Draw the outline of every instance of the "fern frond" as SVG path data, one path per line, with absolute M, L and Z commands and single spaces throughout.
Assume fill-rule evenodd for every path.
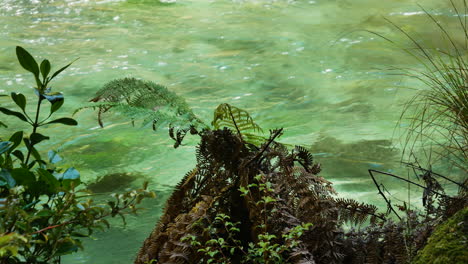
M 248 112 L 244 110 L 228 104 L 227 103 L 223 103 L 216 108 L 214 112 L 214 116 L 213 120 L 211 124 L 215 130 L 220 129 L 226 127 L 236 132 L 241 139 L 246 142 L 254 144 L 262 142 L 266 139 L 254 133 L 257 132 L 262 132 L 261 127 L 255 123 L 253 119 Z
M 75 113 L 84 109 L 99 109 L 98 116 L 99 123 L 102 127 L 102 115 L 107 112 L 117 112 L 133 122 L 141 119 L 143 126 L 151 125 L 154 131 L 159 126 L 179 127 L 202 126 L 206 126 L 195 115 L 183 98 L 161 85 L 152 82 L 140 80 L 133 78 L 125 78 L 111 81 L 103 86 L 90 101 L 92 104 L 77 109 Z
M 314 166 L 312 153 L 304 147 L 302 146 L 295 146 L 294 151 L 295 152 L 295 156 L 294 160 L 298 162 L 303 166 L 306 171 L 314 174 L 318 174 L 320 171 L 319 164 L 318 167 Z

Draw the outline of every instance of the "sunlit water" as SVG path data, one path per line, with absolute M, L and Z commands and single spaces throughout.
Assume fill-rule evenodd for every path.
M 389 67 L 419 67 L 399 49 L 366 30 L 377 32 L 405 46 L 410 46 L 409 42 L 383 18 L 389 18 L 405 30 L 434 45 L 443 41 L 416 3 L 423 5 L 451 28 L 456 24 L 453 10 L 443 0 L 405 0 L 379 1 L 371 0 L 259 1 L 197 0 L 162 4 L 156 0 L 101 1 L 75 0 L 0 0 L 0 89 L 4 92 L 18 91 L 32 95 L 32 77 L 17 64 L 14 49 L 15 45 L 21 45 L 33 53 L 48 58 L 56 68 L 79 58 L 53 85 L 54 90 L 64 92 L 67 101 L 60 114 L 65 115 L 85 103 L 105 83 L 115 78 L 133 76 L 163 84 L 185 98 L 197 115 L 209 123 L 214 108 L 221 103 L 226 102 L 248 110 L 264 129 L 285 127 L 282 143 L 311 145 L 317 161 L 323 164 L 323 176 L 334 182 L 341 195 L 382 205 L 367 174 L 369 168 L 404 173 L 399 164 L 398 132 L 395 128 L 405 100 L 414 94 L 413 88 L 420 88 L 420 84 L 406 77 L 390 74 Z M 77 128 L 49 127 L 46 131 L 54 140 L 43 144 L 43 149 L 57 148 L 65 159 L 64 166 L 74 166 L 79 169 L 84 180 L 89 182 L 105 174 L 130 172 L 141 176 L 129 186 L 137 186 L 146 178 L 159 196 L 156 200 L 145 202 L 147 210 L 137 218 L 131 216 L 125 229 L 118 220 L 110 231 L 95 235 L 94 240 L 85 242 L 86 251 L 64 258 L 64 263 L 89 263 L 108 264 L 131 263 L 138 249 L 157 221 L 163 204 L 171 189 L 195 163 L 194 152 L 197 138 L 190 138 L 185 146 L 175 149 L 164 128 L 155 133 L 148 128 L 138 129 L 118 117 L 107 119 L 103 130 L 98 128 L 95 113 L 86 110 L 75 115 L 80 124 Z M 405 198 L 407 191 L 405 185 L 386 179 L 394 197 Z M 5 119 L 12 127 L 18 126 L 13 119 Z M 2 99 L 2 106 L 12 107 L 12 103 Z M 13 131 L 2 129 L 1 136 Z

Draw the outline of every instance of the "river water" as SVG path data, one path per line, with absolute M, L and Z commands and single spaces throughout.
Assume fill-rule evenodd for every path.
M 411 42 L 384 20 L 388 18 L 419 39 L 435 45 L 444 45 L 440 35 L 417 4 L 422 5 L 451 29 L 456 27 L 457 20 L 447 0 L 393 0 L 389 1 L 359 0 L 266 1 L 190 0 L 162 3 L 157 0 L 0 0 L 0 90 L 6 94 L 15 90 L 32 96 L 32 76 L 19 67 L 13 50 L 18 44 L 40 58 L 48 58 L 56 68 L 80 58 L 52 84 L 53 90 L 63 92 L 67 101 L 60 113 L 66 115 L 86 103 L 103 84 L 115 78 L 136 77 L 162 84 L 185 98 L 196 114 L 209 123 L 214 107 L 225 102 L 247 110 L 264 129 L 284 127 L 283 143 L 309 145 L 317 161 L 322 162 L 323 176 L 332 181 L 341 195 L 382 205 L 367 173 L 367 169 L 406 173 L 399 165 L 400 154 L 398 121 L 403 103 L 422 87 L 418 82 L 405 76 L 393 74 L 391 67 L 420 67 L 397 47 L 368 31 L 375 32 L 393 40 L 402 47 L 411 47 Z M 75 166 L 81 173 L 84 181 L 91 182 L 100 177 L 113 174 L 104 191 L 121 190 L 148 180 L 152 189 L 158 193 L 158 198 L 144 203 L 146 210 L 138 217 L 129 217 L 125 228 L 120 221 L 115 221 L 114 228 L 85 242 L 86 250 L 64 258 L 65 264 L 84 263 L 111 264 L 130 263 L 139 247 L 156 222 L 170 190 L 186 172 L 194 166 L 196 138 L 189 138 L 184 146 L 174 150 L 165 128 L 152 132 L 150 128 L 133 127 L 118 116 L 106 119 L 104 130 L 98 127 L 95 113 L 90 110 L 75 114 L 80 126 L 66 129 L 61 126 L 50 126 L 45 133 L 54 139 L 43 144 L 43 149 L 57 149 L 64 158 L 63 166 Z M 406 185 L 385 179 L 394 198 L 406 198 Z M 5 119 L 13 127 L 22 127 L 13 120 Z M 417 192 L 409 195 L 416 204 Z M 1 105 L 13 106 L 2 99 Z M 12 131 L 1 129 L 1 135 Z

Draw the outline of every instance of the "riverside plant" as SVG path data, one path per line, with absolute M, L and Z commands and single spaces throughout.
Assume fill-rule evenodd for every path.
M 91 236 L 95 230 L 110 227 L 107 218 L 119 215 L 125 220 L 125 214 L 138 212 L 137 206 L 144 197 L 154 197 L 154 193 L 147 190 L 147 183 L 142 188 L 119 194 L 113 194 L 111 199 L 103 203 L 94 201 L 90 192 L 81 186 L 80 173 L 74 168 L 64 168 L 58 167 L 62 158 L 54 150 L 49 150 L 45 159 L 36 147 L 42 142 L 51 138 L 40 129 L 55 124 L 74 126 L 78 124 L 76 120 L 66 117 L 49 120 L 63 106 L 64 98 L 61 93 L 51 91 L 49 83 L 72 64 L 70 63 L 50 75 L 51 63 L 45 59 L 38 65 L 32 55 L 21 47 L 16 47 L 16 55 L 22 67 L 33 74 L 36 84 L 34 91 L 37 97 L 37 103 L 34 107 L 35 111 L 28 111 L 28 102 L 25 96 L 19 93 L 11 93 L 11 98 L 21 111 L 16 111 L 0 106 L 0 113 L 17 118 L 30 126 L 33 130 L 29 134 L 21 130 L 14 133 L 6 139 L 0 137 L 0 264 L 19 263 L 60 263 L 61 256 L 75 252 L 82 247 L 82 238 Z M 45 102 L 49 102 L 49 113 L 44 115 L 43 111 Z M 0 126 L 8 127 L 5 123 L 0 122 Z
M 250 197 L 254 207 L 257 207 L 262 215 L 261 220 L 256 228 L 262 231 L 257 235 L 256 242 L 251 242 L 246 245 L 241 241 L 235 238 L 239 236 L 241 222 L 232 222 L 230 216 L 219 212 L 215 217 L 214 221 L 211 222 L 209 218 L 202 218 L 193 225 L 203 228 L 204 232 L 209 239 L 205 241 L 198 241 L 198 237 L 194 235 L 188 235 L 183 238 L 182 242 L 190 242 L 190 244 L 198 249 L 197 251 L 205 256 L 200 260 L 203 263 L 221 263 L 225 264 L 232 263 L 236 255 L 241 255 L 240 259 L 241 263 L 267 264 L 282 263 L 288 263 L 289 259 L 284 258 L 285 253 L 292 251 L 300 244 L 299 238 L 312 226 L 312 223 L 304 223 L 296 226 L 288 230 L 279 236 L 268 232 L 268 222 L 271 222 L 270 215 L 270 210 L 271 204 L 277 202 L 271 182 L 268 182 L 265 177 L 259 175 L 255 177 L 255 183 L 251 183 L 246 187 L 240 187 L 239 190 L 242 196 L 252 196 L 250 188 L 258 189 L 262 195 L 261 199 L 255 201 Z
M 440 39 L 445 41 L 445 46 L 430 46 L 421 42 L 414 34 L 408 32 L 390 20 L 386 20 L 401 33 L 408 38 L 414 46 L 413 48 L 402 48 L 402 50 L 417 61 L 423 69 L 397 69 L 403 70 L 404 74 L 415 78 L 424 84 L 425 88 L 418 91 L 416 95 L 406 103 L 400 119 L 400 124 L 408 121 L 409 125 L 404 136 L 404 150 L 410 157 L 414 156 L 417 148 L 421 148 L 426 155 L 430 164 L 439 161 L 447 162 L 458 168 L 466 174 L 468 170 L 467 164 L 468 152 L 468 22 L 467 17 L 468 5 L 466 0 L 459 1 L 457 5 L 453 0 L 449 0 L 451 6 L 455 13 L 459 29 L 455 33 L 439 21 L 437 16 L 420 6 L 428 19 L 440 33 Z
M 419 210 L 406 204 L 394 205 L 385 196 L 385 191 L 377 181 L 373 173 L 381 173 L 406 181 L 406 179 L 389 173 L 370 170 L 371 175 L 379 192 L 384 198 L 389 208 L 385 213 L 380 213 L 375 205 L 339 197 L 329 181 L 319 176 L 321 166 L 315 163 L 311 151 L 299 145 L 291 149 L 276 140 L 282 135 L 283 129 L 270 130 L 269 137 L 263 137 L 261 128 L 246 111 L 228 104 L 221 104 L 215 109 L 210 127 L 194 117 L 183 99 L 161 86 L 132 78 L 112 81 L 104 86 L 87 108 L 98 109 L 98 120 L 104 112 L 118 112 L 133 122 L 140 118 L 154 129 L 158 125 L 169 123 L 169 135 L 175 141 L 174 148 L 180 146 L 188 132 L 201 138 L 196 150 L 197 165 L 183 177 L 168 200 L 160 221 L 144 243 L 135 260 L 137 264 L 160 263 L 331 263 L 410 263 L 426 244 L 436 226 L 468 205 L 466 183 L 452 182 L 460 186 L 460 193 L 453 196 L 445 194 L 444 187 L 434 178 L 443 176 L 419 167 L 414 167 L 415 173 L 422 176 L 422 184 L 410 182 L 424 189 L 422 199 L 425 210 Z M 169 94 L 158 101 L 147 101 L 141 97 L 143 91 L 155 94 L 147 97 Z M 399 219 L 393 222 L 391 214 Z

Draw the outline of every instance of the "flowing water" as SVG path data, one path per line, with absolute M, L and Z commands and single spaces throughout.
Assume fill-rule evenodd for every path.
M 283 143 L 310 145 L 317 161 L 322 162 L 323 176 L 332 181 L 341 195 L 382 205 L 367 174 L 369 168 L 400 172 L 397 122 L 404 103 L 421 85 L 405 76 L 391 74 L 390 67 L 418 67 L 416 63 L 395 46 L 368 31 L 373 31 L 397 42 L 404 47 L 410 47 L 410 42 L 394 29 L 384 18 L 389 19 L 424 41 L 437 45 L 444 42 L 416 3 L 421 4 L 451 29 L 457 22 L 449 4 L 441 0 L 394 0 L 388 1 L 360 0 L 266 1 L 190 0 L 161 3 L 157 0 L 0 0 L 0 90 L 4 92 L 19 91 L 32 96 L 32 77 L 17 64 L 14 49 L 16 45 L 23 46 L 33 54 L 47 58 L 57 67 L 79 58 L 53 85 L 53 90 L 65 93 L 66 103 L 60 112 L 65 115 L 87 102 L 102 85 L 115 78 L 131 76 L 160 83 L 184 97 L 197 115 L 209 123 L 214 107 L 225 102 L 249 111 L 264 129 L 284 127 Z M 80 263 L 115 264 L 130 263 L 139 247 L 156 222 L 170 190 L 195 163 L 194 155 L 197 138 L 190 138 L 184 146 L 174 150 L 165 128 L 153 133 L 150 128 L 135 128 L 118 116 L 106 120 L 104 130 L 98 127 L 95 114 L 90 110 L 77 113 L 78 127 L 65 129 L 61 126 L 50 126 L 46 131 L 54 140 L 43 144 L 43 149 L 57 149 L 65 159 L 63 166 L 74 166 L 80 170 L 83 180 L 89 182 L 110 174 L 111 191 L 137 185 L 146 179 L 159 195 L 157 199 L 145 202 L 146 211 L 138 217 L 129 217 L 127 227 L 115 220 L 114 228 L 85 242 L 86 251 L 63 258 L 65 264 Z M 407 195 L 406 185 L 386 179 L 392 194 L 401 198 Z M 21 126 L 13 120 L 1 118 L 13 127 Z M 11 103 L 1 99 L 2 106 L 13 107 Z M 12 131 L 2 128 L 1 135 Z

